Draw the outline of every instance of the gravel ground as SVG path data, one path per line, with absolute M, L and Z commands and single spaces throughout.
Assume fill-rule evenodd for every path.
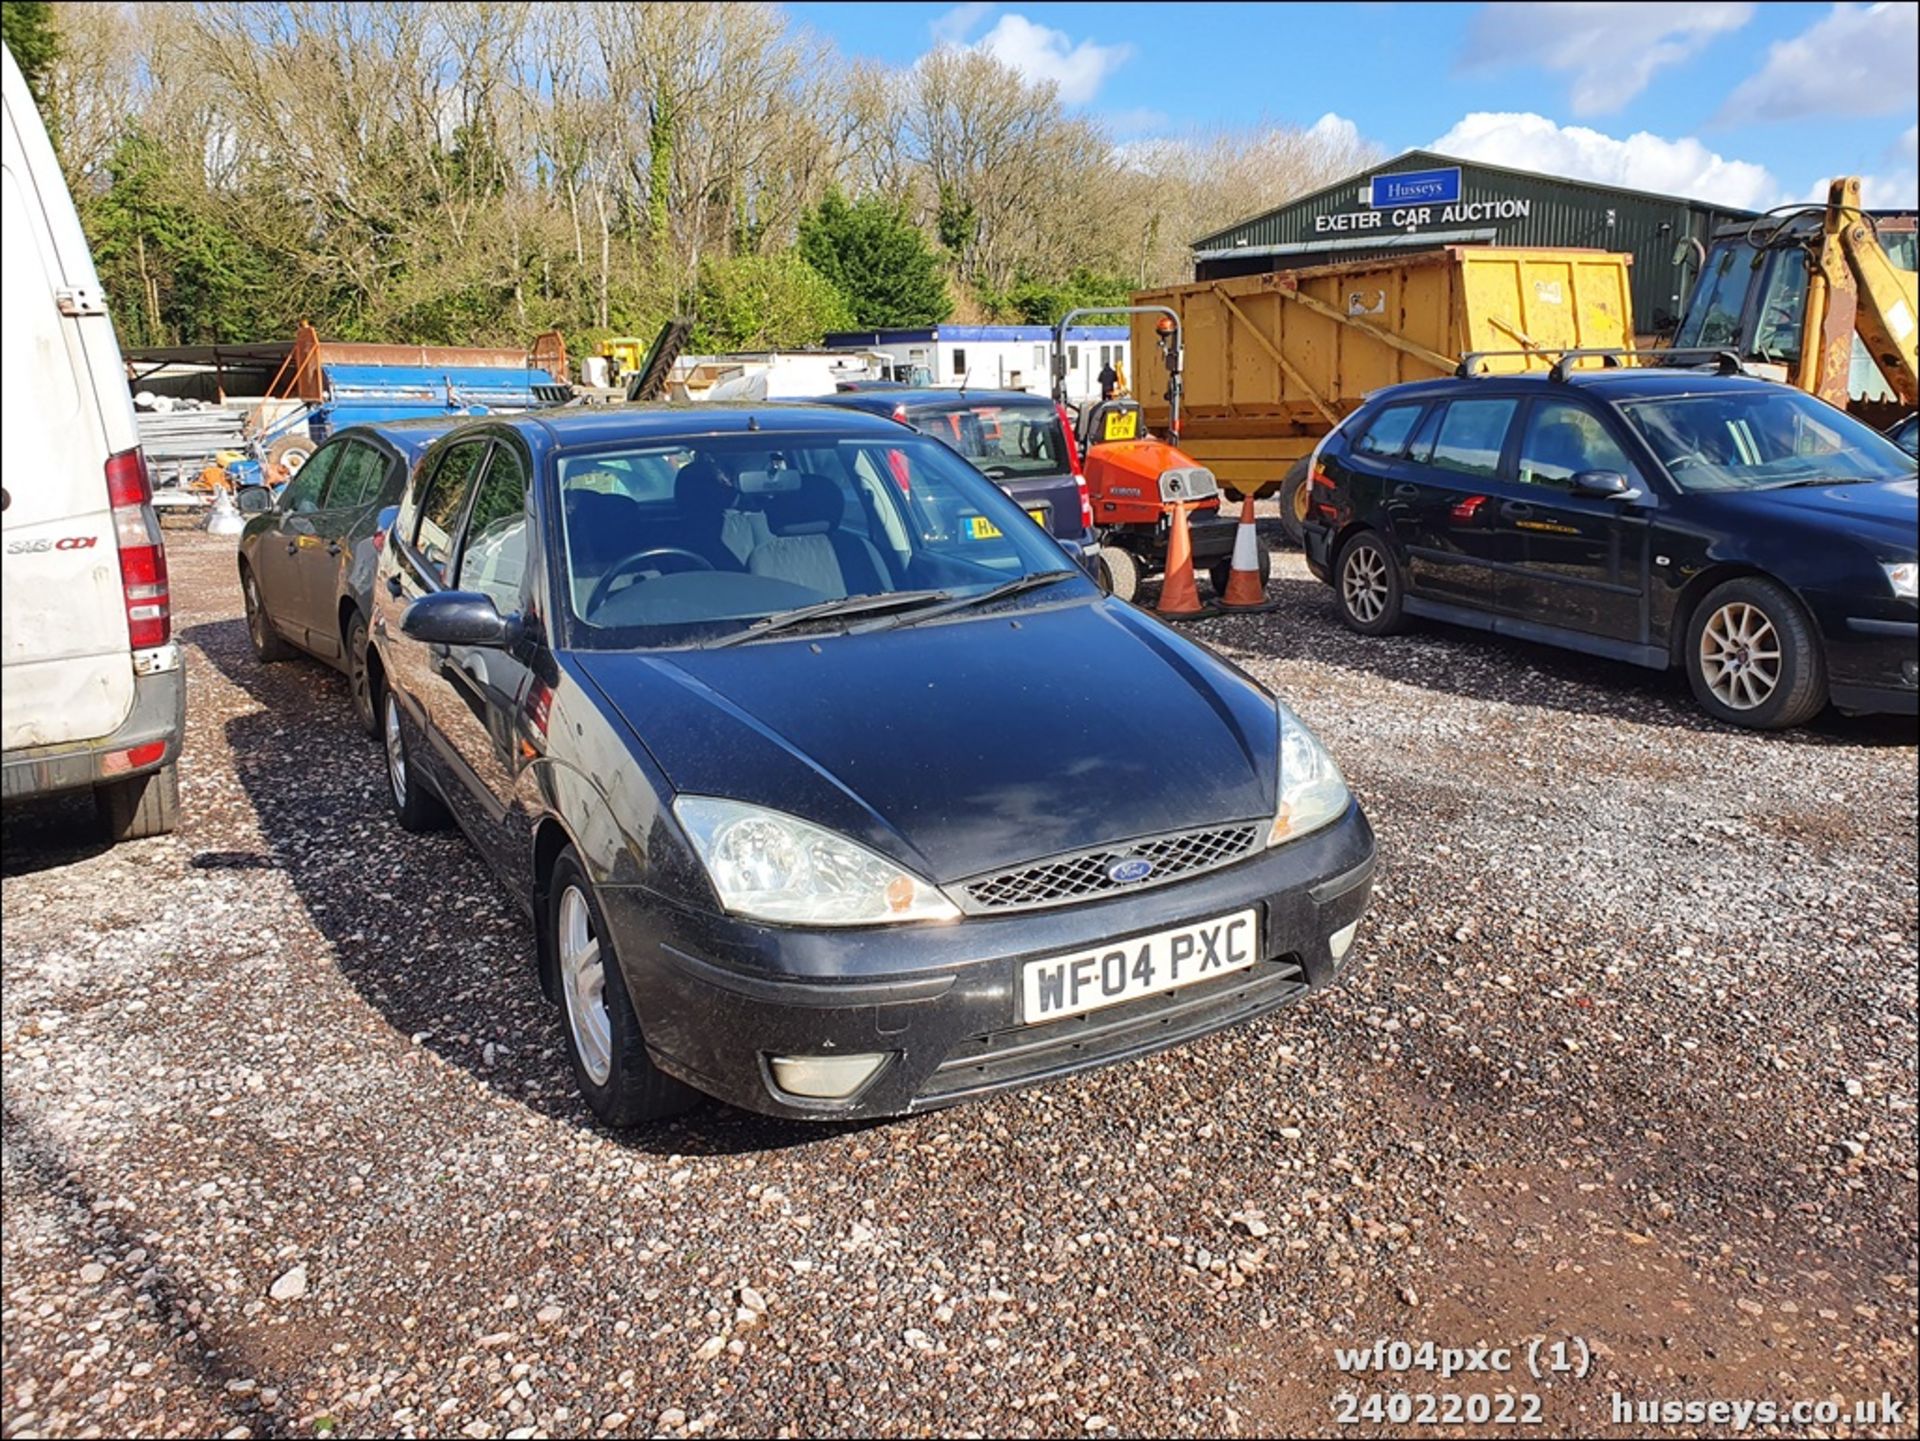
M 892 1124 L 817 1130 L 707 1107 L 674 1124 L 621 1136 L 599 1129 L 575 1100 L 554 1016 L 536 996 L 527 927 L 459 838 L 406 838 L 387 817 L 375 745 L 352 730 L 344 682 L 315 663 L 252 663 L 226 540 L 182 532 L 169 538 L 191 693 L 180 834 L 106 851 L 89 839 L 84 804 L 9 807 L 4 848 L 4 1431 L 6 1435 L 1291 1434 L 1333 1432 L 1336 1391 L 1538 1392 L 1546 1434 L 1607 1429 L 1610 1398 L 1905 1398 L 1916 1395 L 1916 763 L 1914 722 L 1836 718 L 1790 735 L 1748 736 L 1706 721 L 1675 678 L 1441 630 L 1375 642 L 1344 633 L 1295 553 L 1276 556 L 1276 613 L 1210 622 L 1200 633 L 1277 689 L 1333 747 L 1380 834 L 1384 872 L 1346 984 L 1258 1024 L 1068 1083 Z M 1331 1349 L 1386 1338 L 1467 1347 L 1580 1337 L 1594 1363 L 1588 1376 L 1342 1379 Z

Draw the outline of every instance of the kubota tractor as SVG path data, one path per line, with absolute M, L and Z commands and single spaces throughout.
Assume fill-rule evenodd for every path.
M 1168 376 L 1169 440 L 1156 439 L 1146 431 L 1141 403 L 1128 397 L 1091 402 L 1081 413 L 1075 430 L 1093 516 L 1093 537 L 1102 574 L 1112 594 L 1132 602 L 1143 580 L 1164 570 L 1175 504 L 1185 502 L 1196 568 L 1209 574 L 1217 595 L 1226 590 L 1238 517 L 1222 513 L 1219 486 L 1212 472 L 1178 449 L 1181 354 L 1178 314 L 1162 306 L 1089 308 L 1071 311 L 1053 328 L 1052 364 L 1055 400 L 1067 410 L 1065 338 L 1068 326 L 1083 315 L 1158 313 L 1158 345 Z M 1271 561 L 1263 545 L 1259 553 L 1259 574 L 1264 584 Z M 1144 371 L 1143 357 L 1133 357 L 1136 375 Z

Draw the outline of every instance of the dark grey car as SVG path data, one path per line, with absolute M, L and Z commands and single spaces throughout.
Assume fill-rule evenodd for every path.
M 238 563 L 250 637 L 256 655 L 263 663 L 288 658 L 296 648 L 329 663 L 349 677 L 357 720 L 369 734 L 379 735 L 376 660 L 369 661 L 367 626 L 376 555 L 375 520 L 381 508 L 398 501 L 411 468 L 430 443 L 466 417 L 454 416 L 363 424 L 341 430 L 321 445 L 286 485 L 273 508 L 251 518 L 239 541 Z

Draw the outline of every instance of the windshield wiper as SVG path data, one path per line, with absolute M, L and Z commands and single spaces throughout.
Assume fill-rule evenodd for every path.
M 948 599 L 944 604 L 934 604 L 895 620 L 874 623 L 873 629 L 915 624 L 961 610 L 984 605 L 1082 574 L 1078 569 L 1062 569 L 1025 574 L 984 591 Z
M 1760 488 L 1767 490 L 1808 487 L 1821 487 L 1850 484 L 1871 483 L 1868 477 L 1827 477 L 1809 477 L 1790 480 Z
M 813 620 L 899 608 L 922 606 L 949 600 L 953 593 L 945 590 L 915 590 L 872 595 L 851 596 L 815 603 L 770 615 L 741 630 L 708 642 L 704 648 L 720 648 L 759 638 Z

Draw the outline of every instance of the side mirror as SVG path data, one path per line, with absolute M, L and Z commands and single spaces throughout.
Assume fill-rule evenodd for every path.
M 1573 494 L 1598 498 L 1627 498 L 1636 493 L 1625 475 L 1617 471 L 1605 470 L 1588 470 L 1575 473 L 1571 479 Z
M 518 638 L 520 626 L 516 618 L 501 616 L 491 598 L 483 593 L 463 591 L 441 591 L 422 596 L 411 603 L 401 619 L 401 633 L 413 639 L 432 644 L 507 648 Z
M 275 507 L 275 500 L 270 490 L 265 485 L 247 485 L 239 488 L 236 495 L 236 507 L 242 514 L 252 516 L 272 511 Z
M 1073 563 L 1090 577 L 1097 579 L 1098 565 L 1096 555 L 1078 541 L 1067 539 L 1057 539 L 1057 544 Z

